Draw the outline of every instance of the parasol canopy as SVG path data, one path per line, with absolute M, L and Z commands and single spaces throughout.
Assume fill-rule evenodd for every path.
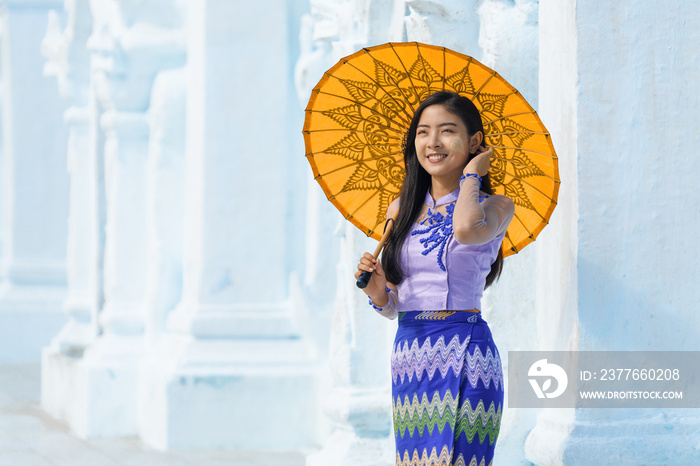
M 324 74 L 312 93 L 307 107 L 303 131 L 307 157 L 316 179 L 329 199 L 345 217 L 369 236 L 381 239 L 387 207 L 398 196 L 404 176 L 403 140 L 415 110 L 426 97 L 441 90 L 453 91 L 470 99 L 479 110 L 484 126 L 485 143 L 494 148 L 490 173 L 494 193 L 509 196 L 515 204 L 515 214 L 503 241 L 503 257 L 514 254 L 534 240 L 547 223 L 556 205 L 559 183 L 557 159 L 549 134 L 536 113 L 519 92 L 494 71 L 470 57 L 441 47 L 412 42 L 408 43 L 389 43 L 363 49 L 341 60 Z

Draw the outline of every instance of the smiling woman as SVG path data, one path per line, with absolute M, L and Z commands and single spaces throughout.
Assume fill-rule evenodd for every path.
M 356 278 L 364 271 L 374 272 L 365 291 L 373 308 L 386 317 L 400 319 L 392 355 L 392 389 L 397 466 L 420 464 L 491 465 L 500 425 L 504 393 L 501 360 L 490 330 L 480 311 L 482 291 L 495 280 L 502 267 L 501 243 L 514 212 L 513 202 L 507 197 L 493 194 L 488 173 L 493 149 L 485 146 L 483 128 L 479 112 L 470 100 L 446 90 L 427 97 L 416 110 L 408 130 L 404 152 L 406 172 L 400 195 L 389 207 L 386 217 L 396 219 L 381 260 L 367 253 L 361 258 Z
M 431 191 L 432 197 L 437 198 L 454 190 L 470 156 L 474 154 L 483 139 L 483 134 L 480 130 L 472 134 L 468 134 L 467 127 L 457 115 L 448 111 L 444 105 L 433 105 L 425 109 L 422 114 L 416 131 L 415 142 L 417 157 L 420 164 L 432 178 Z M 464 140 L 469 140 L 470 149 L 467 153 L 464 145 Z

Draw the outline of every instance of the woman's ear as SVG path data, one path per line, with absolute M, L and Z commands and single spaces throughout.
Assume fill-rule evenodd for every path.
M 483 140 L 483 133 L 480 131 L 478 131 L 471 136 L 470 135 L 469 142 L 469 153 L 474 155 L 477 151 Z

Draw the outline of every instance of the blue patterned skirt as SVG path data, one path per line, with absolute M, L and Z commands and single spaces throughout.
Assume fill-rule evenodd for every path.
M 500 427 L 504 395 L 502 367 L 499 353 L 487 324 L 480 314 L 462 311 L 418 311 L 399 313 L 399 325 L 392 353 L 392 395 L 394 428 L 396 439 L 396 466 L 487 466 L 492 464 L 495 445 Z

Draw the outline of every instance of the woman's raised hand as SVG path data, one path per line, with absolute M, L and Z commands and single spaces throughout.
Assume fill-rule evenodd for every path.
M 384 296 L 385 290 L 387 283 L 386 277 L 380 261 L 368 252 L 365 252 L 357 266 L 358 272 L 355 273 L 355 279 L 359 278 L 363 271 L 367 271 L 372 272 L 371 278 L 367 286 L 362 290 L 371 298 L 380 298 Z
M 493 147 L 489 146 L 485 147 L 480 146 L 477 151 L 477 155 L 468 163 L 463 171 L 463 174 L 472 173 L 476 173 L 480 177 L 485 176 L 489 171 L 491 164 L 491 158 L 493 154 Z

